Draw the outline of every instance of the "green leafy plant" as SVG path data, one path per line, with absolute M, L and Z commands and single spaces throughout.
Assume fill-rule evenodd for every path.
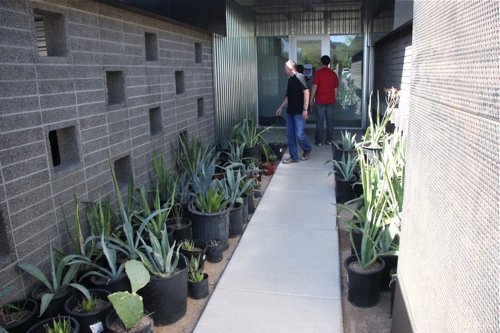
M 112 232 L 114 225 L 118 219 L 113 210 L 112 209 L 109 196 L 104 199 L 99 196 L 97 200 L 93 202 L 84 202 L 86 205 L 86 215 L 90 230 L 90 234 L 93 236 L 101 236 L 104 232 L 105 236 L 110 236 Z
M 230 141 L 228 143 L 228 151 L 224 151 L 223 153 L 227 156 L 229 162 L 232 163 L 242 163 L 243 159 L 243 152 L 246 145 L 246 142 L 242 142 Z
M 64 317 L 58 316 L 57 320 L 55 317 L 52 321 L 52 324 L 46 324 L 45 327 L 46 333 L 71 333 L 72 331 L 70 318 L 68 317 Z
M 224 190 L 225 198 L 229 200 L 233 203 L 237 202 L 243 204 L 242 196 L 248 188 L 252 187 L 254 180 L 253 178 L 247 178 L 242 172 L 239 168 L 244 167 L 244 165 L 240 163 L 232 163 L 225 168 L 225 177 L 221 180 L 220 185 Z
M 347 154 L 347 162 L 345 159 L 345 155 L 343 155 L 341 161 L 333 160 L 326 161 L 325 164 L 329 163 L 333 163 L 335 171 L 330 171 L 328 175 L 330 175 L 334 172 L 340 174 L 342 179 L 347 181 L 356 179 L 356 171 L 358 168 L 358 161 L 359 159 L 357 154 L 352 160 L 350 154 Z
M 171 147 L 174 154 L 174 160 L 177 171 L 181 174 L 183 173 L 187 175 L 190 180 L 196 175 L 198 174 L 200 165 L 210 165 L 213 161 L 214 165 L 217 159 L 218 153 L 215 146 L 207 144 L 203 145 L 200 139 L 192 139 L 190 145 L 185 135 L 179 135 L 179 146 L 177 150 L 172 144 Z
M 128 330 L 129 329 L 136 325 L 140 321 L 144 318 L 144 307 L 142 297 L 136 293 L 139 290 L 149 283 L 150 279 L 150 275 L 142 262 L 137 260 L 130 260 L 125 263 L 125 269 L 131 285 L 131 294 L 127 291 L 123 292 L 118 292 L 108 295 L 108 298 L 112 304 L 118 316 Z
M 96 307 L 98 303 L 97 299 L 94 294 L 91 294 L 91 296 L 89 299 L 83 298 L 78 304 L 83 312 L 87 313 L 95 311 Z
M 219 212 L 224 210 L 228 208 L 231 203 L 231 199 L 226 199 L 224 191 L 216 186 L 212 186 L 205 192 L 203 191 L 198 193 L 194 198 L 193 204 L 195 208 L 199 211 L 204 213 L 215 212 Z
M 168 240 L 166 225 L 162 231 L 162 236 L 160 241 L 151 231 L 149 233 L 151 246 L 149 245 L 141 238 L 142 247 L 138 252 L 139 257 L 149 272 L 158 277 L 162 278 L 171 276 L 176 271 L 178 264 L 180 247 L 175 252 L 175 241 L 171 247 Z
M 79 269 L 79 265 L 68 265 L 75 256 L 76 255 L 68 255 L 58 260 L 57 265 L 53 249 L 51 244 L 49 244 L 50 266 L 51 280 L 37 267 L 29 263 L 20 262 L 17 266 L 18 267 L 36 278 L 44 285 L 47 290 L 41 297 L 40 312 L 40 316 L 44 313 L 48 306 L 55 296 L 64 293 L 67 288 L 71 287 L 76 289 L 83 293 L 85 297 L 90 298 L 89 291 L 83 285 L 73 282 Z
M 357 142 L 356 141 L 356 134 L 352 135 L 352 133 L 347 131 L 341 131 L 341 140 L 339 141 L 335 141 L 334 144 L 335 148 L 339 149 L 337 150 L 348 151 L 355 150 Z
M 150 208 L 148 203 L 146 189 L 144 185 L 140 187 L 140 197 L 142 201 L 142 210 L 138 212 L 134 213 L 134 215 L 142 224 L 149 217 L 151 217 L 146 225 L 146 229 L 152 232 L 157 238 L 161 237 L 161 233 L 171 212 L 173 206 L 174 204 L 175 188 L 174 186 L 174 191 L 170 194 L 170 198 L 162 206 L 160 196 L 160 192 L 158 186 L 154 192 L 153 205 L 154 211 Z M 154 216 L 153 213 L 157 213 Z
M 344 108 L 348 106 L 357 105 L 359 102 L 359 98 L 357 97 L 355 87 L 350 87 L 344 83 L 342 83 L 339 88 L 337 94 L 336 99 L 337 103 L 343 107 Z
M 190 260 L 189 275 L 188 280 L 191 282 L 201 282 L 204 278 L 204 274 L 200 268 L 200 263 L 201 259 L 199 255 L 198 257 L 192 257 L 191 262 Z
M 263 145 L 265 141 L 263 134 L 269 130 L 269 128 L 259 129 L 251 118 L 247 117 L 245 119 L 233 126 L 231 133 L 231 140 L 240 143 L 245 143 L 247 147 L 251 148 Z
M 181 245 L 182 249 L 188 251 L 193 251 L 195 249 L 195 245 L 193 240 L 189 239 L 190 240 L 184 240 Z

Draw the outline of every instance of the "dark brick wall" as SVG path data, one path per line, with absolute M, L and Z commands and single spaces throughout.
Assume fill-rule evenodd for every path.
M 0 33 L 3 37 L 0 46 L 0 215 L 0 289 L 9 284 L 17 284 L 19 296 L 33 284 L 33 279 L 20 275 L 15 266 L 18 261 L 26 261 L 48 269 L 48 242 L 62 249 L 66 245 L 62 219 L 61 206 L 72 217 L 72 197 L 74 193 L 80 201 L 93 200 L 112 191 L 109 161 L 129 156 L 131 170 L 137 184 L 148 182 L 152 169 L 152 151 L 165 151 L 171 164 L 170 142 L 175 141 L 179 132 L 187 131 L 189 137 L 200 136 L 205 141 L 215 140 L 213 79 L 211 34 L 175 25 L 111 7 L 89 0 L 40 2 L 28 0 L 0 1 Z M 59 56 L 39 56 L 35 31 L 35 12 L 46 15 L 47 32 L 56 44 L 54 52 L 62 52 Z M 161 117 L 153 134 L 150 130 L 150 109 L 160 110 Z M 184 92 L 176 94 L 175 71 L 184 72 Z M 49 25 L 51 19 L 60 19 L 58 32 L 50 32 Z M 201 62 L 195 62 L 195 44 L 201 45 Z M 204 114 L 198 116 L 198 98 L 203 98 Z M 57 136 L 58 149 L 54 150 L 54 142 L 49 141 L 49 132 Z M 120 72 L 118 83 L 110 78 L 109 72 Z M 153 60 L 146 61 L 146 50 L 152 53 Z M 146 46 L 146 39 L 154 42 Z

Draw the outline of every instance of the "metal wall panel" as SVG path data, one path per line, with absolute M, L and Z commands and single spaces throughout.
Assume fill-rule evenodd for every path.
M 254 34 L 254 19 L 253 12 L 243 8 L 233 1 L 229 0 L 227 4 L 226 18 L 227 26 L 227 37 L 214 37 L 213 43 L 214 57 L 214 81 L 216 101 L 216 135 L 219 142 L 228 137 L 234 124 L 247 115 L 255 116 L 256 106 L 257 78 L 256 40 Z
M 500 82 L 500 41 L 499 37 L 500 9 L 498 1 L 455 1 L 451 7 L 449 2 L 415 0 L 413 27 L 411 93 L 408 133 L 407 168 L 405 184 L 404 210 L 398 271 L 398 282 L 415 332 L 499 332 L 500 291 L 500 171 Z

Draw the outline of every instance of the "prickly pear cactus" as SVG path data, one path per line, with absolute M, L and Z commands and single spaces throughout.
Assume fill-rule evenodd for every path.
M 108 297 L 114 308 L 117 314 L 127 329 L 129 329 L 138 323 L 144 316 L 143 298 L 137 294 L 137 291 L 146 285 L 150 279 L 150 275 L 142 263 L 142 262 L 135 260 L 129 260 L 125 265 L 126 272 L 131 284 L 132 293 L 127 292 L 117 292 L 110 295 Z

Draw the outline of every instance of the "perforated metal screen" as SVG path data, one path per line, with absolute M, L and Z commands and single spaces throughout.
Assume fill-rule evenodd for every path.
M 500 1 L 426 1 L 422 0 L 414 2 L 411 91 L 408 134 L 407 169 L 400 258 L 398 270 L 400 285 L 415 332 L 499 332 L 500 296 L 500 206 L 499 146 L 500 140 Z

